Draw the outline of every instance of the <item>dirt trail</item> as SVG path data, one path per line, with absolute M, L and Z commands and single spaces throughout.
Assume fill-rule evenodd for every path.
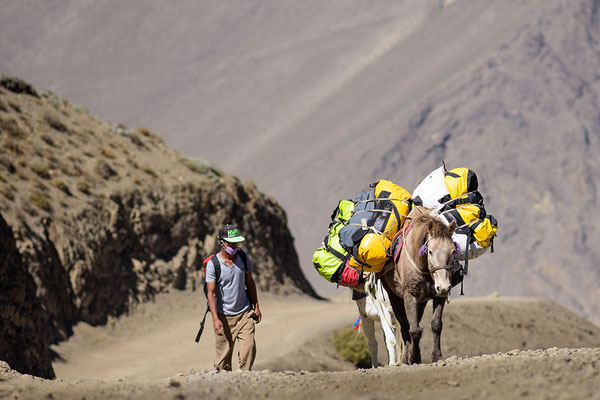
M 65 362 L 54 362 L 56 377 L 71 380 L 91 378 L 107 380 L 128 379 L 152 379 L 168 377 L 193 369 L 197 371 L 213 369 L 214 336 L 210 314 L 207 318 L 204 332 L 198 344 L 194 340 L 206 304 L 203 292 L 174 292 L 157 298 L 155 303 L 142 305 L 133 315 L 111 323 L 105 327 L 93 327 L 84 323 L 77 324 L 71 339 L 53 348 Z M 336 328 L 353 323 L 359 315 L 349 295 L 335 296 L 328 301 L 320 301 L 304 296 L 281 297 L 260 293 L 260 304 L 265 319 L 256 327 L 257 350 L 258 354 L 255 369 L 273 368 L 273 361 L 280 358 L 282 354 L 297 347 L 321 332 L 330 332 Z M 238 361 L 234 360 L 234 370 Z
M 453 299 L 446 309 L 442 347 L 445 359 L 435 364 L 384 367 L 373 370 L 356 370 L 335 353 L 329 339 L 333 329 L 352 324 L 358 315 L 345 290 L 329 301 L 319 301 L 305 297 L 283 297 L 261 294 L 261 305 L 265 318 L 257 327 L 258 358 L 253 372 L 216 373 L 212 371 L 213 335 L 210 320 L 199 345 L 193 341 L 205 305 L 202 293 L 176 292 L 158 297 L 154 303 L 142 305 L 131 315 L 114 321 L 103 327 L 77 326 L 73 338 L 53 348 L 63 360 L 53 363 L 58 380 L 50 381 L 19 374 L 0 362 L 0 399 L 83 399 L 123 398 L 134 399 L 173 398 L 286 399 L 326 398 L 331 399 L 428 399 L 440 397 L 447 399 L 504 399 L 508 398 L 555 399 L 600 399 L 600 329 L 552 302 L 536 299 L 485 297 Z M 424 335 L 421 347 L 425 363 L 430 353 L 431 339 L 429 331 L 430 310 L 426 310 L 423 322 Z

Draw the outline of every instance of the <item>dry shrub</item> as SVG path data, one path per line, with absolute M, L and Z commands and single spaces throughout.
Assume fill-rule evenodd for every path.
M 205 175 L 209 178 L 216 181 L 224 175 L 215 165 L 210 162 L 203 160 L 190 159 L 186 158 L 182 158 L 178 161 L 184 165 L 191 171 L 200 174 Z
M 68 130 L 65 124 L 61 121 L 55 115 L 48 113 L 44 114 L 44 119 L 47 124 L 54 129 L 60 132 L 68 132 Z
M 29 198 L 32 204 L 38 208 L 44 210 L 48 212 L 52 212 L 52 208 L 49 201 L 48 200 L 43 194 L 37 191 L 35 191 L 31 193 Z
M 96 173 L 102 177 L 104 180 L 109 179 L 118 175 L 116 171 L 106 162 L 101 160 L 99 160 L 96 165 L 95 169 L 94 169 Z
M 9 99 L 8 104 L 12 109 L 18 113 L 22 112 L 21 111 L 21 107 L 16 103 Z
M 352 327 L 347 327 L 342 329 L 334 331 L 332 335 L 333 344 L 340 356 L 346 360 L 350 361 L 359 368 L 367 368 L 371 366 L 371 360 L 366 337 L 362 333 L 358 333 Z
M 4 148 L 10 152 L 16 155 L 23 155 L 24 151 L 20 143 L 17 142 L 13 140 L 6 140 L 4 143 Z
M 7 134 L 10 138 L 20 139 L 24 138 L 26 135 L 24 131 L 20 127 L 16 120 L 12 119 L 9 119 L 5 121 L 0 120 L 0 131 Z
M 1 191 L 5 198 L 11 201 L 13 201 L 15 197 L 14 194 L 14 192 L 7 187 L 2 187 Z
M 104 146 L 101 150 L 101 153 L 106 157 L 110 159 L 114 159 L 116 156 L 114 152 L 110 149 L 104 148 Z
M 79 191 L 85 194 L 90 195 L 91 193 L 90 189 L 91 189 L 90 185 L 87 182 L 83 181 L 77 183 L 77 187 Z
M 63 192 L 69 196 L 72 196 L 72 194 L 67 184 L 60 180 L 57 180 L 53 182 L 56 187 Z
M 49 145 L 53 147 L 56 147 L 56 145 L 54 141 L 50 136 L 43 134 L 42 133 L 41 138 L 42 140 Z
M 48 169 L 47 165 L 44 165 L 36 163 L 31 165 L 31 170 L 42 179 L 50 179 L 51 177 L 48 171 Z
M 148 129 L 140 127 L 141 128 L 137 128 L 137 131 L 144 136 L 149 137 L 153 136 L 152 135 L 152 134 Z
M 82 169 L 75 163 L 71 164 L 65 163 L 61 163 L 58 167 L 61 172 L 69 176 L 80 176 L 84 173 Z
M 39 95 L 33 87 L 28 83 L 19 78 L 6 75 L 0 73 L 0 87 L 3 87 L 15 93 L 27 94 L 35 97 L 39 97 Z
M 141 167 L 140 165 L 140 169 L 149 175 L 156 178 L 157 176 L 156 172 L 153 169 L 146 165 L 142 165 Z
M 139 167 L 139 165 L 136 160 L 130 157 L 128 157 L 127 160 L 128 163 L 134 168 L 138 169 Z

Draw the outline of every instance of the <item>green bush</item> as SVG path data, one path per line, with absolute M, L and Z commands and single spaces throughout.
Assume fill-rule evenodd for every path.
M 359 368 L 367 368 L 371 366 L 371 360 L 366 337 L 361 333 L 359 333 L 350 327 L 347 327 L 333 332 L 332 337 L 334 346 L 341 357 L 351 362 Z

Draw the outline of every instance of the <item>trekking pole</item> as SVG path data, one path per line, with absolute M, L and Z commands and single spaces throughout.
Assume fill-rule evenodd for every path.
M 195 342 L 198 343 L 203 332 L 204 328 L 205 321 L 207 314 L 209 310 L 209 307 L 207 306 L 205 313 L 202 320 L 200 324 L 200 327 L 195 339 Z

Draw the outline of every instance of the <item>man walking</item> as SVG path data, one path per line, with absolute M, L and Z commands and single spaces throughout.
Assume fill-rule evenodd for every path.
M 262 315 L 259 307 L 256 286 L 252 276 L 253 266 L 247 254 L 237 246 L 246 239 L 239 234 L 237 227 L 233 225 L 226 225 L 219 229 L 218 236 L 221 249 L 206 265 L 206 276 L 208 303 L 213 320 L 216 342 L 216 351 L 215 368 L 219 371 L 232 371 L 232 358 L 234 342 L 238 340 L 239 352 L 239 366 L 242 370 L 249 371 L 254 363 L 256 353 L 255 336 L 255 324 L 261 321 Z

